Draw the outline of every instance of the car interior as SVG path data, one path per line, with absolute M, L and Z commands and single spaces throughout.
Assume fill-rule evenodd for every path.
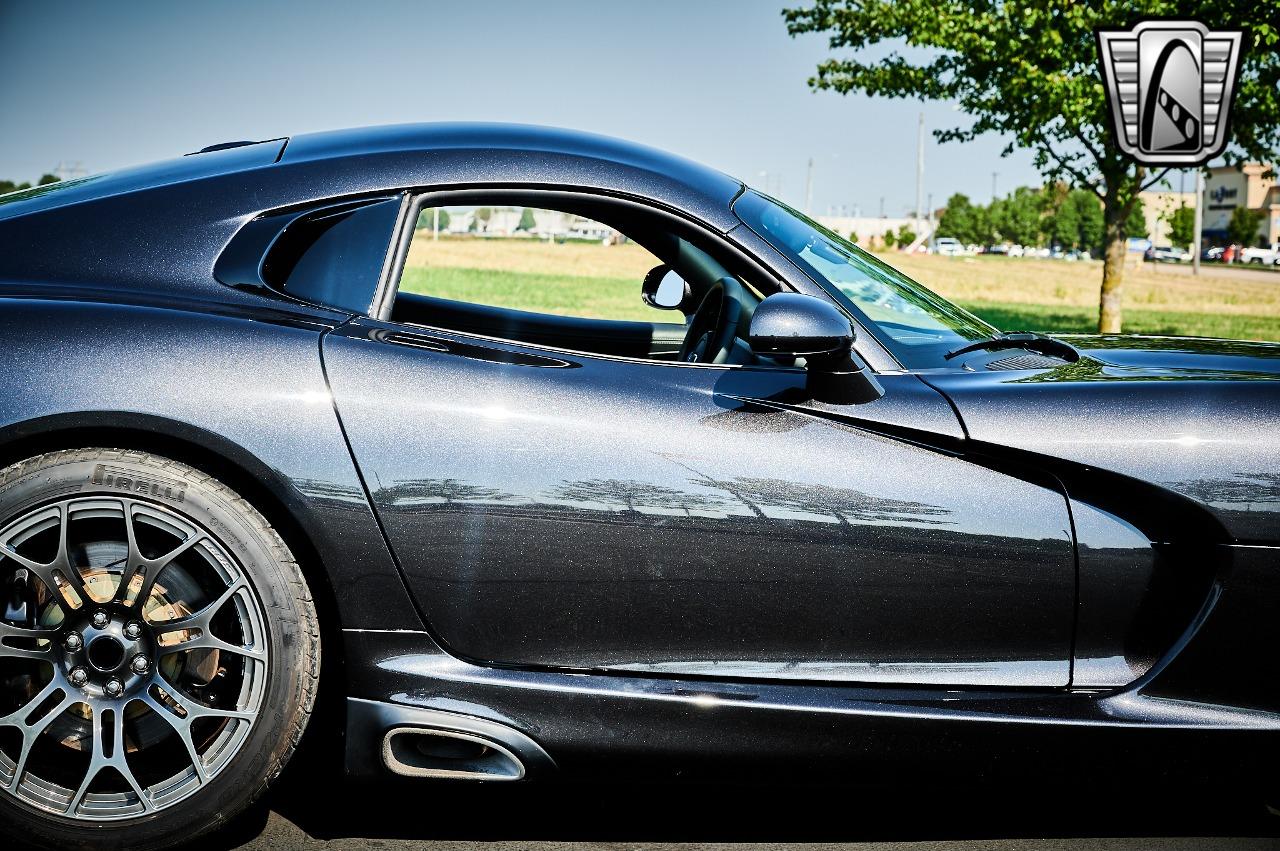
M 535 194 L 522 199 L 503 194 L 497 204 L 520 204 L 583 216 L 614 229 L 658 258 L 662 262 L 635 284 L 635 299 L 667 312 L 672 320 L 648 322 L 577 317 L 476 304 L 412 292 L 397 291 L 389 316 L 393 321 L 536 345 L 611 356 L 711 364 L 749 364 L 759 362 L 746 341 L 753 311 L 762 299 L 763 285 L 747 270 L 732 268 L 682 234 L 677 234 L 662 219 L 595 199 L 551 204 Z M 494 204 L 492 196 L 474 195 L 449 199 L 449 203 Z

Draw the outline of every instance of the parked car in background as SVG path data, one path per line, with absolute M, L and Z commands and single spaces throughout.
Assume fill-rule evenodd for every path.
M 940 237 L 933 240 L 932 252 L 939 255 L 948 256 L 959 256 L 966 253 L 964 245 L 957 239 L 950 237 Z
M 1215 246 L 1202 250 L 1201 257 L 1201 261 L 1211 261 L 1222 262 L 1223 258 L 1224 250 L 1223 246 Z
M 1169 246 L 1155 246 L 1147 249 L 1144 255 L 1144 259 L 1149 262 L 1186 262 L 1192 259 L 1191 253 L 1185 249 Z
M 1280 265 L 1280 243 L 1275 243 L 1270 248 L 1260 247 L 1247 247 L 1242 250 L 1238 262 L 1265 265 Z

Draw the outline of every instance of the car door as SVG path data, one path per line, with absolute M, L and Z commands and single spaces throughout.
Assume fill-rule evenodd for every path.
M 1076 575 L 1064 495 L 1028 471 L 1001 471 L 958 452 L 963 434 L 947 401 L 912 375 L 882 375 L 883 399 L 843 408 L 803 401 L 801 370 L 678 364 L 574 353 L 363 317 L 324 337 L 323 357 L 342 424 L 407 583 L 442 645 L 460 657 L 481 663 L 659 674 L 949 685 L 1058 686 L 1067 685 Z

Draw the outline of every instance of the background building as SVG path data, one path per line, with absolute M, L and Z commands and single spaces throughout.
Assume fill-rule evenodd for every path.
M 1224 244 L 1228 239 L 1228 223 L 1235 209 L 1242 206 L 1262 213 L 1253 244 L 1261 246 L 1269 246 L 1280 241 L 1280 186 L 1277 186 L 1274 171 L 1276 166 L 1250 162 L 1242 166 L 1222 166 L 1211 168 L 1206 178 L 1202 235 L 1207 244 Z
M 1195 201 L 1195 192 L 1185 192 L 1144 191 L 1140 194 L 1148 237 L 1154 246 L 1167 246 L 1172 244 L 1170 233 L 1169 217 L 1181 206 L 1194 207 Z

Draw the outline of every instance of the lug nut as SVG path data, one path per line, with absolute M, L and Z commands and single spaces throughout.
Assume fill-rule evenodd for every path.
M 144 674 L 149 670 L 150 662 L 148 658 L 142 655 L 137 655 L 132 661 L 131 667 L 134 672 L 138 674 Z
M 120 696 L 123 691 L 123 683 L 118 679 L 112 677 L 105 685 L 105 691 L 107 695 L 114 698 Z
M 86 670 L 82 667 L 76 667 L 69 673 L 69 680 L 72 685 L 76 687 L 80 687 L 86 684 L 89 678 Z
M 138 639 L 142 633 L 142 628 L 141 624 L 135 621 L 131 621 L 125 625 L 123 632 L 126 637 L 130 639 Z
M 67 650 L 71 652 L 78 652 L 83 646 L 83 640 L 81 635 L 77 632 L 72 632 L 67 635 L 64 640 L 64 645 Z
M 105 611 L 100 610 L 93 613 L 91 620 L 94 627 L 100 629 L 105 628 L 109 622 L 109 617 Z

